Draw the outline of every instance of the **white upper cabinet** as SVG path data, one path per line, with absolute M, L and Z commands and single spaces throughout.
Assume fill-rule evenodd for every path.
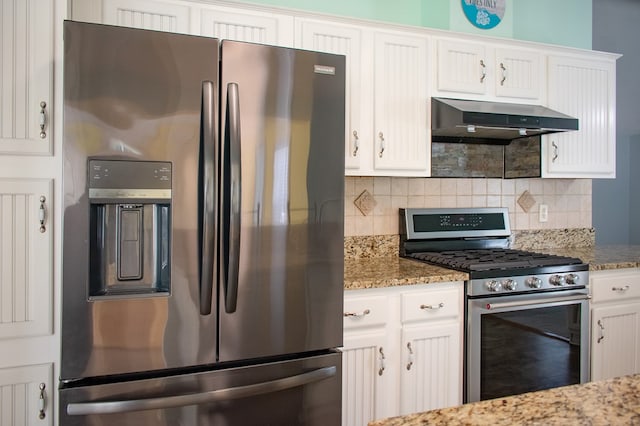
M 52 151 L 52 140 L 51 133 L 53 89 L 53 6 L 51 0 L 0 0 L 0 55 L 2 62 L 0 69 L 0 154 L 39 155 L 50 155 Z
M 540 103 L 542 99 L 545 72 L 544 65 L 544 56 L 536 50 L 518 47 L 510 47 L 487 43 L 478 43 L 455 39 L 436 39 L 437 66 L 435 90 L 440 96 L 459 97 L 472 97 L 477 99 L 496 100 L 503 98 L 512 98 L 524 103 Z
M 440 39 L 436 41 L 437 45 L 437 72 L 436 76 L 437 82 L 436 87 L 438 91 L 466 93 L 485 95 L 487 92 L 488 79 L 487 74 L 487 68 L 488 62 L 485 44 L 469 43 L 454 40 Z
M 363 153 L 361 138 L 363 124 L 360 117 L 362 108 L 360 102 L 363 88 L 362 67 L 362 49 L 363 29 L 356 26 L 330 24 L 322 21 L 307 19 L 296 19 L 296 30 L 295 35 L 296 47 L 329 53 L 345 55 L 346 73 L 345 100 L 345 166 L 348 175 L 350 170 L 359 170 Z
M 427 39 L 418 35 L 388 33 L 380 32 L 374 34 L 374 72 L 373 102 L 374 174 L 393 175 L 428 176 L 430 172 L 430 126 L 427 117 L 430 112 L 427 85 L 428 72 L 427 65 Z
M 542 171 L 543 177 L 564 178 L 615 178 L 616 77 L 615 55 L 601 56 L 590 55 L 586 57 L 560 56 L 550 56 L 548 60 L 548 107 L 577 118 L 579 122 L 579 130 L 548 135 L 543 140 L 542 151 L 543 159 Z
M 190 33 L 190 9 L 186 3 L 168 2 L 153 0 L 71 0 L 71 17 L 76 20 L 145 29 L 181 33 Z
M 347 72 L 346 85 L 345 156 L 346 175 L 428 176 L 430 172 L 430 140 L 428 114 L 428 60 L 427 39 L 423 34 L 386 31 L 377 31 L 372 27 L 296 18 L 296 47 L 346 55 Z
M 197 32 L 201 35 L 225 39 L 289 47 L 293 46 L 293 17 L 261 11 L 240 10 L 224 7 L 203 7 L 200 12 L 200 27 Z

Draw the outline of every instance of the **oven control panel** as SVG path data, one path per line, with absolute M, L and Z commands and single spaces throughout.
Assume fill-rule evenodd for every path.
M 489 278 L 483 278 L 473 279 L 467 282 L 467 296 L 490 296 L 505 295 L 517 293 L 529 293 L 538 291 L 561 290 L 568 290 L 574 288 L 580 288 L 588 286 L 589 280 L 588 270 L 583 271 L 565 271 L 559 272 Z

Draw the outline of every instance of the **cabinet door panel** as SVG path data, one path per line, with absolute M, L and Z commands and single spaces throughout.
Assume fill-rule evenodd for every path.
M 52 333 L 52 231 L 51 227 L 52 219 L 52 184 L 50 180 L 28 180 L 0 179 L 0 339 L 19 337 L 44 335 Z M 43 216 L 44 232 L 41 232 L 40 220 Z M 40 197 L 44 197 L 43 210 L 40 201 Z
M 103 0 L 103 13 L 102 22 L 106 24 L 161 31 L 183 33 L 189 33 L 189 7 L 180 5 L 151 0 Z
M 594 308 L 592 312 L 592 363 L 591 380 L 600 380 L 625 375 L 640 373 L 640 303 Z
M 528 52 L 519 50 L 503 49 L 496 49 L 496 96 L 537 99 L 540 98 L 540 80 L 544 73 L 542 55 L 534 52 Z
M 362 107 L 359 103 L 362 89 L 361 48 L 362 33 L 360 29 L 356 27 L 343 26 L 314 21 L 304 21 L 299 22 L 296 38 L 297 47 L 330 53 L 345 55 L 346 69 L 345 104 L 346 115 L 345 120 L 345 169 L 359 169 L 363 150 L 361 139 L 363 132 L 360 113 Z
M 437 68 L 438 72 L 437 77 L 437 90 L 478 94 L 485 94 L 487 91 L 487 78 L 489 64 L 487 59 L 485 46 L 479 44 L 464 42 L 458 42 L 450 40 L 438 40 L 437 47 Z
M 430 171 L 430 135 L 427 118 L 429 99 L 426 86 L 427 76 L 426 60 L 427 56 L 426 40 L 416 37 L 377 33 L 375 37 L 374 62 L 375 83 L 374 100 L 374 166 L 377 171 L 394 170 L 412 171 L 415 176 L 427 176 Z
M 543 177 L 560 177 L 593 178 L 615 177 L 615 63 L 574 58 L 549 57 L 548 105 L 553 109 L 577 118 L 579 122 L 579 130 L 575 131 L 553 134 L 545 136 L 543 147 Z
M 52 366 L 48 364 L 41 364 L 0 369 L 0 425 L 23 426 L 45 426 L 53 424 L 53 411 L 52 406 L 54 390 L 52 383 Z M 41 395 L 43 399 L 44 406 L 41 412 Z
M 0 4 L 0 57 L 2 61 L 0 68 L 0 153 L 25 154 L 51 154 L 51 117 L 53 77 L 53 10 L 52 2 L 48 0 L 2 0 Z
M 372 420 L 394 415 L 385 408 L 389 401 L 384 396 L 389 384 L 389 377 L 393 372 L 393 367 L 390 363 L 388 349 L 385 345 L 386 335 L 384 328 L 378 328 L 374 330 L 345 333 L 343 350 L 342 419 L 342 426 L 356 426 L 365 425 Z
M 292 46 L 293 18 L 283 15 L 277 15 L 268 13 L 242 12 L 218 8 L 220 9 L 203 9 L 201 13 L 201 22 L 200 35 L 224 39 L 282 46 Z
M 461 332 L 459 322 L 454 323 L 428 324 L 420 326 L 403 328 L 401 377 L 400 414 L 405 414 L 461 404 L 462 399 L 461 374 Z

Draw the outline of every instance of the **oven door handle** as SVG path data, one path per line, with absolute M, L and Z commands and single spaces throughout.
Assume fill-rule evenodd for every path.
M 541 299 L 522 301 L 509 302 L 495 303 L 486 303 L 486 310 L 491 310 L 505 308 L 525 306 L 532 305 L 537 305 L 543 303 L 551 303 L 571 301 L 580 301 L 592 299 L 590 295 L 581 295 L 580 297 L 572 296 L 558 297 L 546 299 Z

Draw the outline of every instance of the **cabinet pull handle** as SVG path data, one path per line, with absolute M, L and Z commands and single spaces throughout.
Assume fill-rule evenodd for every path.
M 356 130 L 355 129 L 352 133 L 354 137 L 354 149 L 352 155 L 354 157 L 356 157 L 359 149 L 359 138 L 358 134 Z
M 442 302 L 441 302 L 437 305 L 426 305 L 424 304 L 420 305 L 420 309 L 423 310 L 427 309 L 432 310 L 440 309 L 444 307 L 444 303 Z
M 366 309 L 361 312 L 363 313 L 349 312 L 344 312 L 343 316 L 346 317 L 363 317 L 371 313 L 370 309 Z
M 483 83 L 486 76 L 486 66 L 483 60 L 480 60 L 481 73 L 480 82 Z
M 414 356 L 413 351 L 411 346 L 411 342 L 408 342 L 407 345 L 408 351 L 409 353 L 408 362 L 406 366 L 406 369 L 409 371 L 411 368 L 413 364 L 414 360 Z
M 382 158 L 384 150 L 385 150 L 385 141 L 384 136 L 382 132 L 379 132 L 378 136 L 380 140 L 380 146 L 379 157 Z
M 378 371 L 378 375 L 381 376 L 382 376 L 385 369 L 385 357 L 382 346 L 379 349 L 379 362 L 380 366 Z
M 45 129 L 47 123 L 46 106 L 47 106 L 46 102 L 42 101 L 40 103 L 39 123 L 40 129 L 40 133 L 39 135 L 41 139 L 42 139 L 46 138 L 46 134 Z
M 612 287 L 612 291 L 619 292 L 626 292 L 631 287 L 628 285 L 623 286 L 625 287 Z
M 502 62 L 501 64 L 500 62 L 500 67 L 502 71 L 502 78 L 500 83 L 501 85 L 502 86 L 506 80 L 507 76 L 507 70 Z
M 553 153 L 552 162 L 555 162 L 558 157 L 559 153 L 559 148 L 555 141 L 552 141 Z
M 46 407 L 46 395 L 45 390 L 46 386 L 45 383 L 40 383 L 39 388 L 40 389 L 39 396 L 38 405 L 39 413 L 38 417 L 42 420 L 46 417 L 45 411 Z
M 46 200 L 46 196 L 40 196 L 39 201 L 40 201 L 40 205 L 38 213 L 39 223 L 40 221 L 40 226 L 39 231 L 42 233 L 46 232 L 46 228 L 45 223 L 47 216 L 46 206 L 45 204 Z
M 604 338 L 604 327 L 601 320 L 598 320 L 597 325 L 599 326 L 600 330 L 600 335 L 597 340 L 597 343 L 600 343 Z

